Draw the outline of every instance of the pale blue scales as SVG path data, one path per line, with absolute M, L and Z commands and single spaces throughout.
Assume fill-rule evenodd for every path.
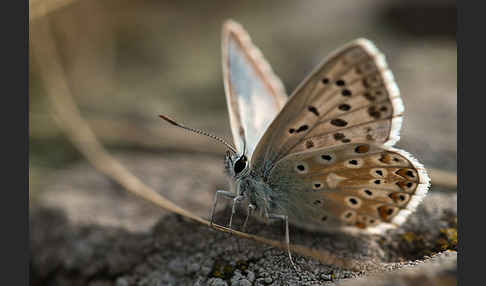
M 246 155 L 250 158 L 257 144 L 267 128 L 287 101 L 287 96 L 280 80 L 273 73 L 270 66 L 264 58 L 260 51 L 254 46 L 249 37 L 239 24 L 230 21 L 225 24 L 228 29 L 223 29 L 223 43 L 222 47 L 223 59 L 223 75 L 225 90 L 233 137 L 237 150 L 242 154 L 245 141 L 246 145 Z
M 228 58 L 230 89 L 236 98 L 242 125 L 245 131 L 245 136 L 248 154 L 252 154 L 259 140 L 276 115 L 277 114 L 270 111 L 277 109 L 271 97 L 267 96 L 268 89 L 252 67 L 252 66 L 238 44 L 230 39 L 228 49 Z M 240 139 L 237 143 L 237 150 L 243 150 L 243 143 Z

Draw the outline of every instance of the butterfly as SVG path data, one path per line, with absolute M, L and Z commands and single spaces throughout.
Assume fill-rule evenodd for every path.
M 283 85 L 241 25 L 230 19 L 223 24 L 222 38 L 222 62 L 225 93 L 235 147 L 218 137 L 204 131 L 187 127 L 165 116 L 160 116 L 174 125 L 214 138 L 229 147 L 225 159 L 225 169 L 232 182 L 230 191 L 220 190 L 216 192 L 211 215 L 211 223 L 219 195 L 233 200 L 229 229 L 238 203 L 244 200 L 248 201 L 248 215 L 254 212 L 266 219 L 281 219 L 285 226 L 285 239 L 290 260 L 294 266 L 290 252 L 289 223 L 313 231 L 356 230 L 371 233 L 380 233 L 403 224 L 425 196 L 429 187 L 429 178 L 422 164 L 405 151 L 391 147 L 398 141 L 404 108 L 396 83 L 383 55 L 370 40 L 360 38 L 353 41 L 331 54 L 297 87 L 289 98 L 286 94 Z

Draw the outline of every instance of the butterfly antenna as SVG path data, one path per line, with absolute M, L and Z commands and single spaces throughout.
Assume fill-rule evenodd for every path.
M 195 133 L 209 137 L 218 141 L 223 144 L 236 154 L 237 154 L 237 152 L 234 147 L 229 144 L 223 139 L 222 138 L 202 130 L 188 127 L 183 125 L 164 115 L 160 115 L 158 116 L 173 125 L 184 129 Z
M 243 156 L 246 156 L 246 150 L 247 152 L 246 146 L 247 144 L 246 139 L 247 138 L 243 137 L 243 144 L 244 142 L 243 151 Z

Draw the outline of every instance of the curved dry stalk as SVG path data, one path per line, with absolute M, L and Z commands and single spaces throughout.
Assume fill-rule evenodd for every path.
M 87 159 L 94 167 L 111 178 L 129 191 L 166 209 L 197 221 L 201 223 L 209 225 L 208 222 L 193 214 L 183 209 L 160 195 L 142 182 L 117 161 L 107 153 L 97 139 L 95 135 L 88 125 L 84 122 L 76 105 L 72 98 L 70 90 L 62 68 L 56 46 L 49 27 L 48 17 L 44 17 L 32 30 L 31 36 L 33 49 L 32 50 L 38 65 L 39 73 L 43 81 L 44 87 L 47 93 L 47 97 L 55 119 L 61 129 L 75 146 Z
M 50 13 L 56 10 L 67 6 L 71 4 L 77 0 L 29 0 L 29 15 L 30 21 L 32 21 L 42 17 L 46 16 Z

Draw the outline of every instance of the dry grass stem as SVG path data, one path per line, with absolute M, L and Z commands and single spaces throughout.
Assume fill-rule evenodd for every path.
M 56 10 L 67 6 L 73 3 L 78 0 L 29 0 L 29 15 L 30 21 L 33 21 L 47 15 L 52 12 Z

